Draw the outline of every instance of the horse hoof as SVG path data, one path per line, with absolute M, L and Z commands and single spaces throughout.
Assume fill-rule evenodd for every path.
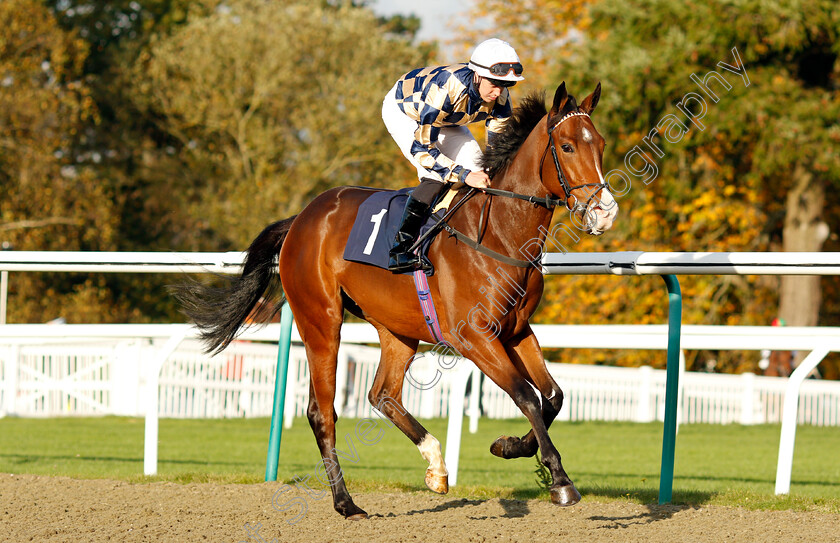
M 430 467 L 426 472 L 425 477 L 425 483 L 429 489 L 436 493 L 443 494 L 447 494 L 449 489 L 448 482 L 448 475 L 438 475 L 432 472 Z
M 505 450 L 510 448 L 509 442 L 517 438 L 506 436 L 501 436 L 495 440 L 491 446 L 490 449 L 491 454 L 498 457 L 507 459 L 509 456 Z
M 348 495 L 346 499 L 341 499 L 333 505 L 336 511 L 348 520 L 359 520 L 369 518 L 366 512 L 355 504 Z
M 491 454 L 501 458 L 508 459 L 524 457 L 531 457 L 535 455 L 537 450 L 536 442 L 532 442 L 531 446 L 526 445 L 520 437 L 500 436 L 491 446 L 490 450 Z
M 563 486 L 550 488 L 551 503 L 561 506 L 571 506 L 577 504 L 581 499 L 581 495 L 577 490 L 573 484 Z

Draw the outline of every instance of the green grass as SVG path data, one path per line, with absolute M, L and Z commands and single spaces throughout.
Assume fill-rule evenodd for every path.
M 252 483 L 263 481 L 269 424 L 267 419 L 213 420 L 160 420 L 159 475 L 149 478 L 142 476 L 144 421 L 138 418 L 106 417 L 102 418 L 0 419 L 0 472 L 25 473 L 82 478 L 113 478 L 137 482 L 155 480 L 190 482 Z M 780 427 L 776 425 L 748 426 L 682 425 L 677 440 L 673 503 L 738 505 L 753 508 L 840 511 L 840 463 L 836 460 L 840 445 L 840 428 L 798 427 L 790 497 L 773 496 Z M 564 465 L 585 498 L 655 503 L 658 495 L 662 424 L 604 423 L 556 423 L 551 429 L 552 438 L 563 456 Z M 536 482 L 535 459 L 501 460 L 489 454 L 490 443 L 501 434 L 520 435 L 527 429 L 525 421 L 480 420 L 478 434 L 463 434 L 458 485 L 451 490 L 453 496 L 471 498 L 547 498 Z M 394 490 L 414 491 L 424 489 L 423 476 L 426 466 L 415 446 L 397 430 L 386 426 L 383 439 L 374 445 L 364 445 L 355 434 L 355 420 L 341 419 L 338 424 L 338 450 L 348 450 L 345 435 L 358 454 L 358 461 L 341 463 L 351 492 Z M 306 419 L 296 419 L 292 429 L 284 430 L 278 478 L 288 482 L 311 474 L 315 487 L 315 469 L 320 459 Z M 442 442 L 446 439 L 446 420 L 438 419 L 422 421 Z

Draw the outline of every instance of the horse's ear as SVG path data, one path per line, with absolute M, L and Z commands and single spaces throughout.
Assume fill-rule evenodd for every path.
M 564 80 L 558 87 L 555 94 L 553 104 L 550 113 L 550 117 L 557 115 L 562 109 L 568 97 Z
M 596 107 L 599 101 L 601 90 L 601 86 L 599 81 L 596 87 L 592 94 L 586 97 L 580 105 L 579 108 L 587 114 L 591 114 Z

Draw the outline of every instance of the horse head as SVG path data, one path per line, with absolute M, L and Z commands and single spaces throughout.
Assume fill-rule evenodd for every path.
M 578 105 L 573 95 L 567 94 L 564 81 L 556 90 L 552 107 L 547 116 L 547 131 L 548 139 L 540 168 L 540 174 L 543 185 L 549 193 L 564 197 L 573 219 L 581 229 L 593 235 L 599 235 L 611 228 L 618 211 L 618 205 L 609 190 L 602 173 L 602 164 L 605 141 L 595 127 L 590 116 L 599 101 L 601 88 L 599 83 L 593 92 Z

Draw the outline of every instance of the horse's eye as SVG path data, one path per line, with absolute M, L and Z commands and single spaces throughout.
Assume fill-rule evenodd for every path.
M 574 151 L 573 147 L 569 144 L 562 144 L 561 147 L 562 151 L 566 153 L 573 153 Z

